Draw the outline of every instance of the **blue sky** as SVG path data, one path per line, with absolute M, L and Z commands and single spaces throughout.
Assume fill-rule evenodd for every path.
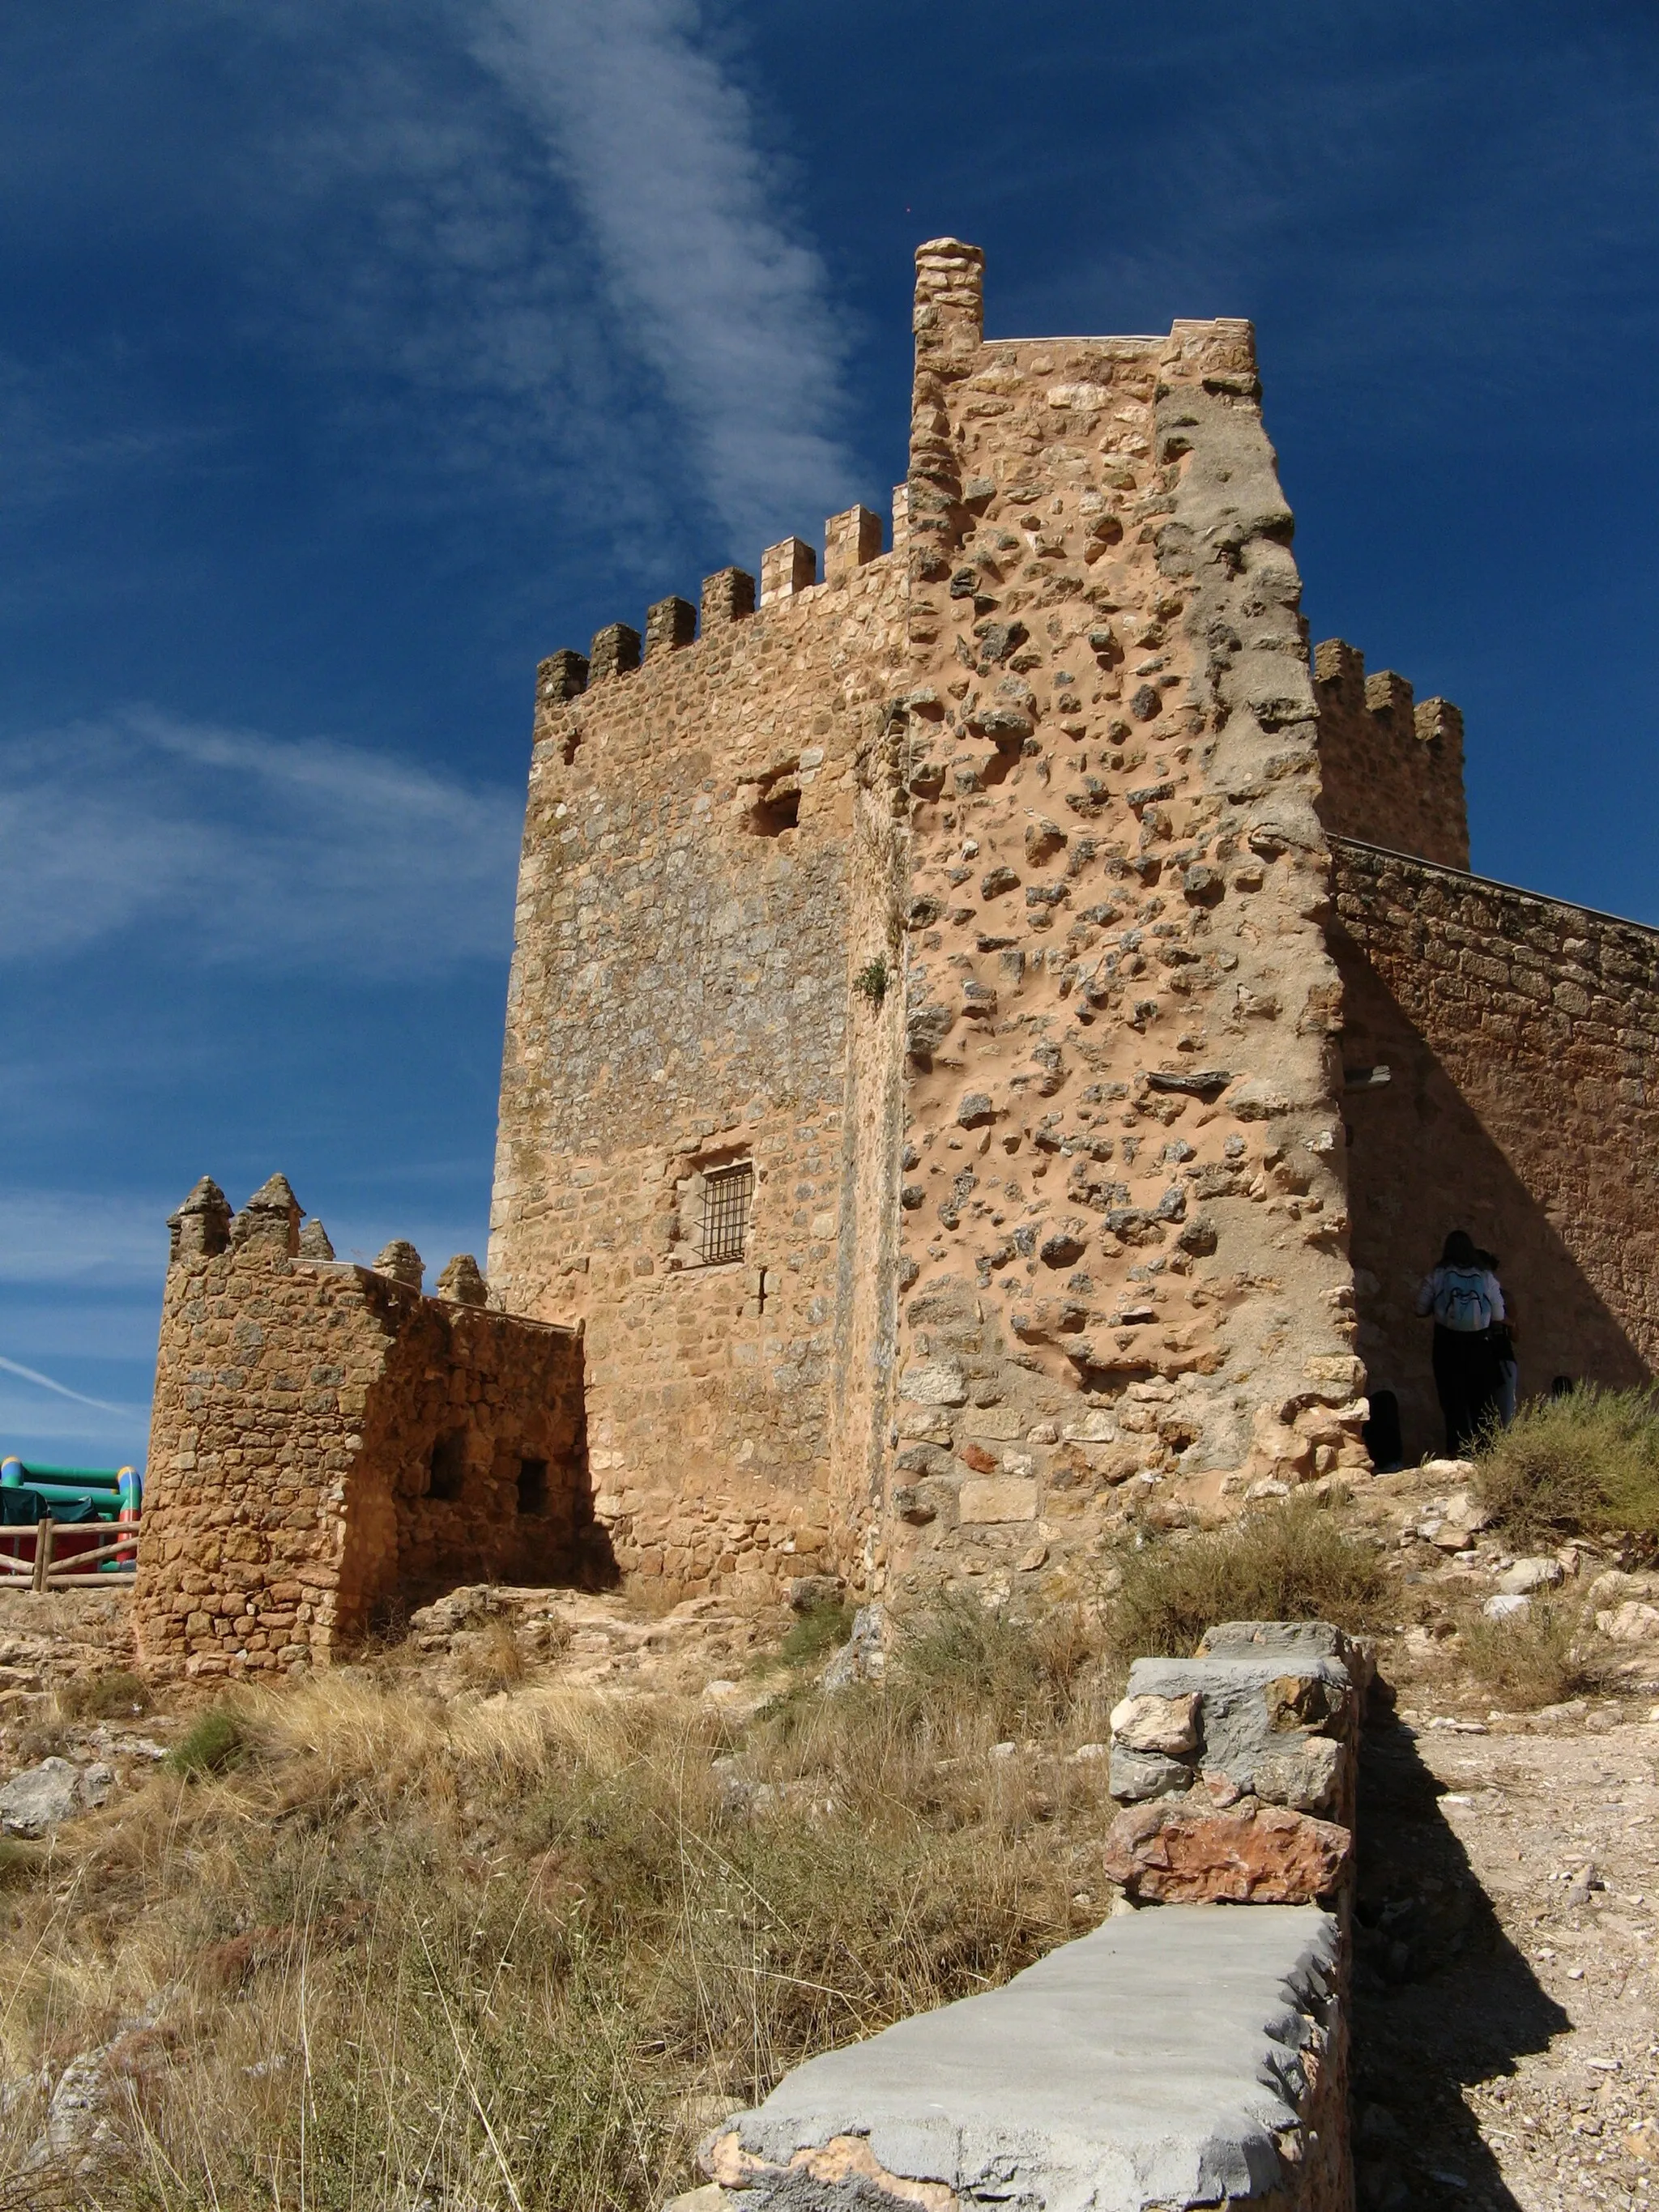
M 142 1459 L 168 1209 L 205 1170 L 238 1202 L 278 1166 L 347 1254 L 411 1236 L 430 1267 L 484 1240 L 514 865 L 535 659 L 792 532 L 817 540 L 823 516 L 857 497 L 880 509 L 903 467 L 912 247 L 947 230 L 986 247 L 993 334 L 1159 330 L 1177 315 L 1251 315 L 1314 625 L 1465 708 L 1476 868 L 1656 923 L 1655 744 L 1659 15 L 1644 5 L 1263 0 L 1249 9 L 864 0 L 10 0 L 0 28 L 0 1447 L 50 1458 Z

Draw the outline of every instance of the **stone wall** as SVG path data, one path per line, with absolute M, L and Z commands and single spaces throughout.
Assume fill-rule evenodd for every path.
M 1063 1565 L 1115 1510 L 1114 1486 L 1179 1468 L 1310 1473 L 1362 1462 L 1333 1041 L 1340 986 L 1323 941 L 1329 860 L 1316 811 L 1316 716 L 1287 510 L 1260 415 L 1252 331 L 1244 322 L 1177 323 L 1167 338 L 984 340 L 978 250 L 938 240 L 920 251 L 910 476 L 908 1060 L 902 1351 L 888 1567 L 902 1579 L 969 1573 L 997 1582 Z
M 1430 1368 L 1430 1324 L 1413 1316 L 1413 1297 L 1449 1228 L 1462 1226 L 1501 1260 L 1501 1278 L 1520 1319 L 1516 1342 L 1522 1394 L 1546 1390 L 1558 1374 L 1621 1386 L 1645 1381 L 1659 1361 L 1659 933 L 1355 842 L 1336 843 L 1337 915 L 1330 939 L 1344 981 L 1345 1114 L 1362 1352 L 1374 1388 L 1394 1389 L 1401 1401 L 1408 1459 L 1443 1444 Z
M 1359 1731 L 1370 1676 L 1370 1654 L 1326 1623 L 1238 1622 L 1212 1628 L 1193 1661 L 1138 1660 L 1113 1719 L 1112 1794 L 1128 1802 L 1108 1836 L 1103 1863 L 1129 1907 L 995 1990 L 916 2016 L 795 2068 L 758 2106 L 714 2128 L 699 2153 L 708 2185 L 676 2199 L 665 2212 L 835 2212 L 919 2206 L 939 2212 L 990 2203 L 1142 2212 L 1250 2205 L 1263 2212 L 1352 2212 L 1353 2188 L 1347 2105 L 1349 1954 Z
M 1363 654 L 1339 638 L 1324 641 L 1315 650 L 1314 675 L 1319 715 L 1320 817 L 1327 830 L 1467 870 L 1470 857 L 1464 781 L 1462 716 L 1455 705 L 1438 696 L 1414 704 L 1412 684 L 1391 670 L 1365 677 Z
M 495 1292 L 514 1310 L 585 1323 L 596 1503 L 624 1566 L 685 1586 L 766 1592 L 799 1571 L 831 1566 L 869 1580 L 1059 1571 L 1097 1534 L 1123 1480 L 1199 1467 L 1308 1474 L 1362 1462 L 1333 1047 L 1339 984 L 1322 939 L 1329 879 L 1291 526 L 1261 422 L 1249 326 L 1179 323 L 1168 338 L 984 342 L 978 250 L 941 240 L 919 252 L 912 453 L 891 554 L 864 509 L 830 520 L 821 585 L 812 550 L 792 538 L 763 556 L 760 593 L 736 570 L 708 580 L 700 615 L 675 599 L 592 641 L 542 664 L 509 1006 L 489 1266 Z M 740 1264 L 702 1265 L 696 1220 L 705 1171 L 750 1163 L 753 1216 Z
M 790 539 L 763 556 L 758 607 L 750 578 L 727 570 L 704 584 L 700 622 L 682 600 L 650 611 L 641 663 L 634 632 L 602 632 L 590 656 L 557 655 L 541 670 L 507 1021 L 489 1266 L 495 1292 L 514 1310 L 586 1324 L 590 1437 L 598 1506 L 624 1568 L 672 1584 L 775 1595 L 784 1579 L 861 1554 L 890 1358 L 892 1273 L 874 1265 L 896 1213 L 897 1008 L 884 987 L 898 936 L 896 690 L 902 672 L 904 572 L 871 514 L 856 508 L 828 523 L 824 581 L 811 548 Z M 705 1265 L 699 1237 L 704 1171 L 750 1164 L 753 1205 L 739 1259 Z
M 414 1604 L 461 1580 L 562 1580 L 592 1560 L 579 1335 L 485 1309 L 476 1268 L 446 1271 L 452 1296 L 422 1297 L 418 1256 L 407 1245 L 388 1248 L 386 1273 L 333 1261 L 309 1224 L 302 1252 L 299 1207 L 279 1176 L 234 1221 L 216 1187 L 204 1180 L 176 1218 L 164 1298 L 135 1602 L 140 1662 L 152 1673 L 236 1675 L 323 1663 L 394 1599 Z

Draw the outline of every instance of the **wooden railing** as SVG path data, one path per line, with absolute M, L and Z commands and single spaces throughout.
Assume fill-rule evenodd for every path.
M 136 1573 L 137 1523 L 56 1523 L 46 1518 L 32 1528 L 0 1527 L 0 1588 L 26 1584 L 35 1591 L 131 1579 Z M 59 1555 L 56 1548 L 65 1538 L 82 1540 Z M 89 1547 L 82 1541 L 88 1534 L 102 1540 Z

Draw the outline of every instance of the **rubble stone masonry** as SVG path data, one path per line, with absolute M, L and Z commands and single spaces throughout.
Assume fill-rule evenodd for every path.
M 1522 1316 L 1522 1379 L 1642 1380 L 1659 1348 L 1652 1051 L 1659 1024 L 1655 934 L 1468 878 L 1461 715 L 1332 639 L 1312 657 L 1248 322 L 1180 320 L 1166 336 L 987 339 L 981 252 L 948 238 L 918 250 L 910 447 L 890 544 L 862 506 L 830 519 L 823 556 L 793 536 L 736 568 L 540 664 L 510 979 L 487 1285 L 467 1260 L 422 1298 L 419 1255 L 392 1245 L 372 1270 L 337 1266 L 278 1177 L 235 1220 L 205 1183 L 179 1215 L 166 1297 L 137 1607 L 147 1659 L 202 1671 L 290 1665 L 323 1656 L 392 1595 L 492 1573 L 541 1578 L 609 1564 L 665 1589 L 769 1599 L 796 1578 L 835 1573 L 866 1592 L 972 1578 L 988 1592 L 1061 1587 L 1146 1485 L 1179 1471 L 1292 1480 L 1365 1467 L 1366 1376 L 1401 1395 L 1412 1455 L 1438 1442 L 1415 1287 L 1449 1226 L 1467 1225 L 1498 1253 Z
M 1329 859 L 1316 811 L 1316 717 L 1286 510 L 1261 422 L 1249 326 L 1181 323 L 1168 338 L 984 342 L 979 252 L 945 240 L 919 252 L 912 454 L 892 552 L 863 509 L 831 520 L 822 584 L 810 549 L 791 539 L 763 556 L 760 592 L 733 570 L 704 586 L 700 636 L 680 600 L 621 627 L 542 665 L 510 1000 L 489 1277 L 510 1310 L 585 1322 L 595 1501 L 623 1566 L 682 1585 L 763 1590 L 823 1565 L 870 1575 L 1032 1572 L 1089 1540 L 1116 1483 L 1182 1464 L 1310 1473 L 1362 1461 L 1335 1091 L 1339 982 L 1322 942 Z M 707 1265 L 698 1229 L 710 1176 L 752 1167 L 752 1215 L 741 1262 Z
M 416 1281 L 301 1254 L 300 1209 L 279 1176 L 234 1220 L 216 1187 L 204 1180 L 174 1221 L 174 1255 L 167 1277 L 135 1602 L 140 1661 L 155 1674 L 233 1675 L 318 1664 L 368 1627 L 376 1608 L 397 1598 L 412 1604 L 459 1579 L 568 1579 L 589 1533 L 580 1336 L 447 1297 L 428 1298 Z
M 1119 1483 L 1180 1466 L 1305 1474 L 1362 1462 L 1334 1044 L 1340 987 L 1323 942 L 1329 858 L 1316 811 L 1316 717 L 1287 511 L 1260 416 L 1252 332 L 1244 322 L 1178 323 L 1168 337 L 985 341 L 978 252 L 945 240 L 919 252 L 910 502 L 910 852 L 902 1321 L 889 1566 L 903 1575 L 1031 1573 L 1087 1544 Z
M 1315 687 L 1319 706 L 1320 814 L 1328 833 L 1423 857 L 1462 870 L 1469 866 L 1469 848 L 1464 779 L 1462 716 L 1455 705 L 1438 696 L 1414 704 L 1412 684 L 1391 670 L 1366 677 L 1363 654 L 1340 639 L 1319 643 L 1314 659 Z
M 1516 1343 L 1522 1395 L 1546 1391 L 1558 1375 L 1621 1387 L 1647 1382 L 1659 1359 L 1659 932 L 1357 842 L 1338 842 L 1333 949 L 1345 980 L 1347 1141 L 1361 1349 L 1374 1388 L 1394 1389 L 1401 1402 L 1407 1459 L 1443 1446 L 1430 1369 L 1430 1324 L 1414 1317 L 1413 1297 L 1449 1228 L 1463 1226 L 1499 1259 L 1501 1279 L 1518 1319 Z
M 896 1236 L 898 1008 L 885 983 L 899 939 L 895 698 L 903 684 L 905 574 L 872 514 L 858 508 L 830 522 L 824 581 L 810 548 L 792 538 L 765 554 L 758 609 L 750 578 L 728 570 L 704 585 L 700 638 L 652 612 L 642 665 L 596 640 L 592 656 L 557 655 L 541 672 L 508 1010 L 489 1261 L 492 1293 L 511 1310 L 586 1325 L 590 1455 L 599 1511 L 623 1569 L 672 1583 L 774 1595 L 781 1581 L 854 1556 L 864 1536 L 890 1350 L 893 1268 L 878 1257 Z M 753 1176 L 740 1257 L 706 1258 L 703 1212 L 712 1179 L 735 1170 Z

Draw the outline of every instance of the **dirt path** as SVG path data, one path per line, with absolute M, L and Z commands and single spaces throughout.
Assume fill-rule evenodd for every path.
M 1363 2212 L 1439 2205 L 1517 2207 L 1523 2212 L 1659 2203 L 1659 1977 L 1654 1951 L 1659 1917 L 1659 1726 L 1620 1719 L 1616 1710 L 1581 1706 L 1546 1720 L 1446 1726 L 1419 1712 L 1370 1731 L 1364 1759 L 1355 2008 L 1356 2114 Z

